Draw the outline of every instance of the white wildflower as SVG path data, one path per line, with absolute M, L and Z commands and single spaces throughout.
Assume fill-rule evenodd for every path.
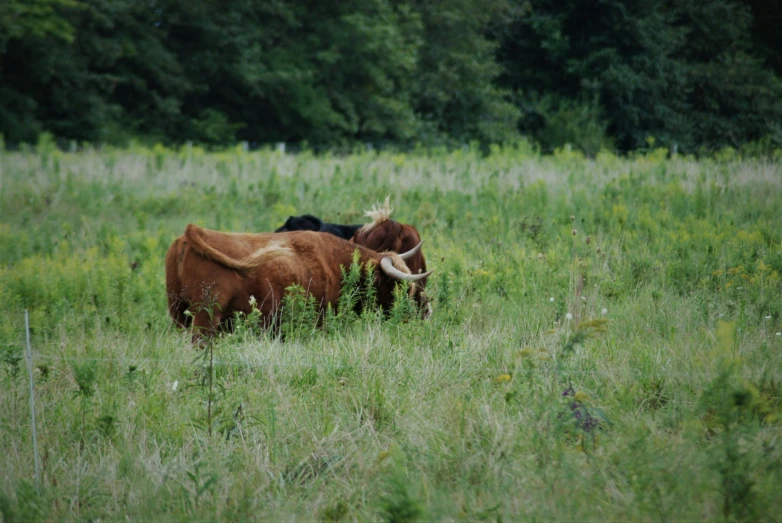
M 554 297 L 550 297 L 549 301 L 552 302 L 556 301 L 555 300 L 555 299 Z
M 602 308 L 601 313 L 603 316 L 607 315 L 608 311 L 607 308 Z
M 568 321 L 573 319 L 573 315 L 571 313 L 567 313 L 566 316 L 566 318 Z
M 767 320 L 771 319 L 771 315 L 766 315 L 768 316 L 765 316 L 766 321 Z
M 176 381 L 172 384 L 172 390 L 175 391 L 177 390 L 178 386 L 178 380 L 174 380 Z
M 255 297 L 253 296 L 255 295 L 251 295 L 249 301 L 250 306 L 253 307 L 255 306 L 257 302 Z

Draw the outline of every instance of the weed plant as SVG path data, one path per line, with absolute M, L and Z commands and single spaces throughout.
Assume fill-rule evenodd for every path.
M 638 520 L 774 521 L 782 511 L 778 490 L 782 480 L 782 168 L 778 160 L 744 160 L 728 151 L 697 161 L 654 148 L 625 159 L 600 151 L 593 160 L 565 147 L 546 157 L 524 147 L 496 147 L 484 158 L 476 149 L 322 156 L 237 149 L 208 153 L 198 148 L 87 149 L 71 154 L 41 145 L 42 149 L 0 154 L 0 428 L 0 511 L 3 521 L 108 519 L 169 520 Z M 167 312 L 163 266 L 166 249 L 188 223 L 230 231 L 271 231 L 292 214 L 313 213 L 333 223 L 361 223 L 365 208 L 389 194 L 398 220 L 418 227 L 429 266 L 437 269 L 426 285 L 435 314 L 423 322 L 400 285 L 395 308 L 381 315 L 358 267 L 345 267 L 340 305 L 320 316 L 303 288 L 289 289 L 276 329 L 260 329 L 260 312 L 234 318 L 234 330 L 217 336 L 205 347 L 191 344 L 191 333 L 175 329 Z M 42 486 L 36 493 L 24 360 L 23 309 L 30 311 Z

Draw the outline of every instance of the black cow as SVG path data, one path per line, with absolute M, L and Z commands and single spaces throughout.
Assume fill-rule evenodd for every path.
M 306 215 L 298 216 L 290 216 L 283 225 L 273 232 L 283 232 L 305 230 L 329 233 L 335 236 L 348 240 L 352 238 L 355 233 L 362 225 L 344 225 L 327 223 L 312 215 Z

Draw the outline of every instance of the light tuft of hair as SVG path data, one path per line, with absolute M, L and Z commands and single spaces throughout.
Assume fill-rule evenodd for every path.
M 390 219 L 393 209 L 390 205 L 390 196 L 387 195 L 382 205 L 375 203 L 370 211 L 365 211 L 365 216 L 369 217 L 372 221 L 369 223 L 361 227 L 360 232 L 369 232 L 385 221 Z
M 253 267 L 257 267 L 273 259 L 280 257 L 286 257 L 294 255 L 292 249 L 281 242 L 277 241 L 273 241 L 267 245 L 258 249 L 257 250 L 240 261 L 240 263 Z

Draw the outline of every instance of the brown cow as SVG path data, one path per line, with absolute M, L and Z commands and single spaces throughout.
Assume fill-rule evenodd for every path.
M 370 263 L 379 268 L 374 273 L 377 302 L 386 311 L 393 305 L 393 290 L 398 280 L 410 282 L 410 295 L 420 301 L 420 288 L 414 283 L 425 278 L 432 272 L 412 275 L 403 261 L 415 255 L 420 245 L 406 253 L 377 252 L 332 235 L 309 231 L 298 231 L 279 233 L 225 233 L 206 229 L 190 224 L 183 235 L 175 239 L 166 256 L 166 282 L 170 314 L 178 326 L 187 327 L 191 322 L 186 310 L 193 308 L 192 325 L 197 329 L 193 337 L 198 340 L 200 330 L 212 335 L 219 325 L 231 319 L 235 312 L 251 313 L 251 297 L 255 300 L 268 327 L 277 315 L 286 288 L 297 283 L 313 297 L 322 315 L 329 303 L 336 310 L 342 284 L 340 266 L 350 267 L 354 250 L 359 251 L 359 262 L 364 272 Z
M 376 205 L 371 211 L 367 211 L 366 215 L 371 218 L 372 222 L 361 227 L 354 235 L 350 241 L 377 251 L 407 252 L 421 243 L 420 235 L 412 225 L 402 224 L 389 218 L 393 210 L 390 206 L 389 198 L 387 197 L 382 207 Z M 423 253 L 419 251 L 414 255 L 404 261 L 412 274 L 426 273 L 426 263 Z M 424 288 L 427 280 L 424 278 L 419 285 Z

